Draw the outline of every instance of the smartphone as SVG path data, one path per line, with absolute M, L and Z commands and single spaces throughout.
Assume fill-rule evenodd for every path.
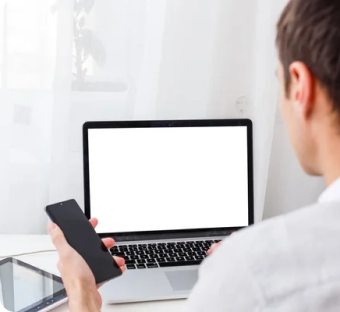
M 122 272 L 110 253 L 96 232 L 75 200 L 67 201 L 47 206 L 45 210 L 51 221 L 58 225 L 63 232 L 68 243 L 72 247 L 81 255 L 93 272 L 97 285 L 101 284 L 115 278 L 120 276 Z

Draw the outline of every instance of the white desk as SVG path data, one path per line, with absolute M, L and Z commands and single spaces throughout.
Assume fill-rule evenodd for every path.
M 54 247 L 50 240 L 49 236 L 44 236 L 32 235 L 22 236 L 0 235 L 0 257 L 9 255 L 18 254 L 35 251 L 54 249 Z M 169 301 L 118 305 L 109 305 L 103 304 L 102 312 L 175 312 L 181 312 L 185 304 L 183 300 L 179 301 Z M 24 256 L 16 258 L 56 275 L 60 276 L 56 266 L 58 258 L 56 251 L 51 253 L 48 253 Z M 54 310 L 57 312 L 63 312 L 68 311 L 67 306 L 65 305 Z

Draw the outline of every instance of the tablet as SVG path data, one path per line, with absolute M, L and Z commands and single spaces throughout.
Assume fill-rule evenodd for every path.
M 46 272 L 28 264 L 13 258 L 7 258 L 0 261 L 0 303 L 6 310 L 14 312 L 26 312 L 49 311 L 67 301 L 67 295 L 61 278 Z

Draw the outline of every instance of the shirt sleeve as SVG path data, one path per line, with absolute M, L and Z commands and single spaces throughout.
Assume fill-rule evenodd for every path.
M 185 312 L 205 312 L 209 311 L 216 312 L 226 312 L 259 311 L 263 303 L 261 293 L 251 272 L 248 267 L 247 262 L 238 247 L 238 240 L 235 236 L 236 239 L 232 238 L 228 238 L 212 255 L 208 257 L 201 267 L 199 274 L 199 280 L 187 302 Z M 241 238 L 240 243 L 247 244 Z

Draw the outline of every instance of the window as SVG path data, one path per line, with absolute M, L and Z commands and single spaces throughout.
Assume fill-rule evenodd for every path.
M 2 23 L 1 28 L 0 39 L 2 50 L 0 55 L 1 59 L 1 86 L 11 89 L 37 89 L 46 88 L 50 86 L 53 80 L 53 69 L 55 62 L 55 53 L 54 49 L 56 34 L 56 17 L 51 14 L 51 1 L 33 0 L 28 1 L 22 0 L 9 1 L 2 8 L 0 12 L 4 18 L 1 18 Z

